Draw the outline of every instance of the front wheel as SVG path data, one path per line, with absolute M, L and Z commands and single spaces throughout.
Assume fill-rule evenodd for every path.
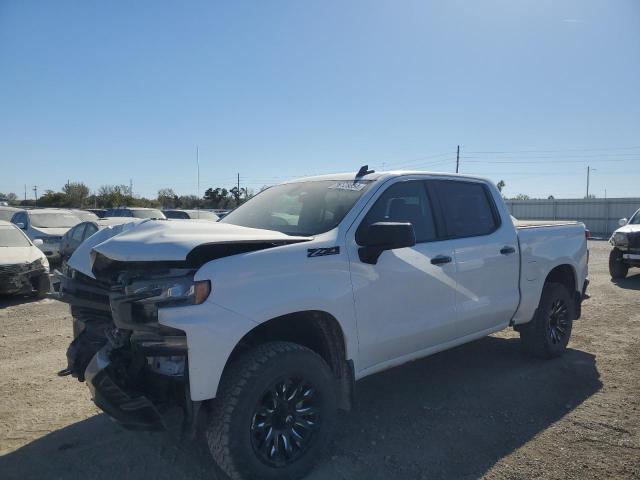
M 563 284 L 555 283 L 548 283 L 544 287 L 536 314 L 530 322 L 520 327 L 520 335 L 523 346 L 527 352 L 542 358 L 553 358 L 562 355 L 566 349 L 571 334 L 573 321 L 575 317 L 575 304 L 568 290 Z
M 306 347 L 286 342 L 270 342 L 257 347 L 240 358 L 225 374 L 219 389 L 219 395 L 213 402 L 207 430 L 207 440 L 212 456 L 225 473 L 234 480 L 245 479 L 298 479 L 307 474 L 324 451 L 330 438 L 337 411 L 335 380 L 326 362 L 318 355 Z
M 609 261 L 609 271 L 612 279 L 617 280 L 624 279 L 628 272 L 629 266 L 624 263 L 623 253 L 620 249 L 615 248 L 610 252 Z

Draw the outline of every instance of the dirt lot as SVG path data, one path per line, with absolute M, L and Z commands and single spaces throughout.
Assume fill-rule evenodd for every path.
M 328 458 L 313 472 L 309 479 L 454 479 L 469 478 L 513 479 L 530 478 L 640 478 L 640 271 L 617 285 L 609 280 L 606 264 L 609 247 L 605 242 L 591 242 L 591 298 L 585 302 L 583 318 L 575 324 L 569 351 L 563 358 L 547 362 L 529 359 L 520 352 L 516 333 L 509 331 L 367 378 L 357 384 L 357 406 L 350 416 L 345 416 Z M 180 442 L 178 421 L 169 434 L 129 432 L 118 427 L 92 405 L 86 386 L 69 377 L 59 378 L 55 373 L 65 365 L 65 349 L 70 340 L 70 318 L 67 306 L 54 300 L 0 299 L 0 478 L 145 478 L 164 479 L 187 478 L 220 478 L 206 451 L 197 444 Z

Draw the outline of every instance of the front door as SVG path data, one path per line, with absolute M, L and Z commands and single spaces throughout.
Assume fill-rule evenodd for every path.
M 358 328 L 360 355 L 360 368 L 365 369 L 422 350 L 449 340 L 453 334 L 452 327 L 455 321 L 455 271 L 453 246 L 451 241 L 439 241 L 431 203 L 424 181 L 419 179 L 398 179 L 370 202 L 362 215 L 347 234 L 353 290 Z M 416 237 L 416 246 L 384 251 L 374 265 L 364 263 L 358 258 L 359 239 L 361 244 L 369 225 L 380 221 L 395 222 L 409 222 L 414 226 Z

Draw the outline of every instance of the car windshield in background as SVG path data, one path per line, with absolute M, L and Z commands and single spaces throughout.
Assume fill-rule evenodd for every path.
M 0 247 L 29 247 L 30 243 L 20 231 L 15 227 L 9 226 L 11 227 L 0 226 Z
M 131 209 L 132 216 L 136 218 L 162 219 L 166 218 L 164 214 L 159 210 L 152 209 L 148 210 L 141 210 Z
M 190 218 L 193 219 L 204 219 L 217 221 L 219 217 L 215 214 L 211 212 L 202 210 L 203 211 L 194 211 L 190 213 Z
M 81 222 L 80 218 L 72 214 L 62 213 L 32 212 L 30 216 L 31 223 L 33 227 L 42 228 L 70 228 Z
M 273 230 L 292 235 L 316 235 L 334 229 L 362 195 L 370 187 L 371 181 L 326 181 L 299 182 L 277 185 L 260 193 L 224 217 L 220 222 L 247 227 Z
M 75 211 L 74 214 L 79 217 L 82 221 L 94 221 L 98 219 L 99 217 L 94 213 L 86 211 Z
M 0 220 L 9 221 L 10 221 L 13 216 L 16 212 L 17 211 L 12 210 L 8 210 L 0 209 Z
M 638 210 L 631 218 L 628 223 L 634 225 L 640 225 L 640 210 Z

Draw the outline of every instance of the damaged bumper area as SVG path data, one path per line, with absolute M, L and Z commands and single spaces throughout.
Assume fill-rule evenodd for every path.
M 117 275 L 115 279 L 94 279 L 75 271 L 66 271 L 60 275 L 60 299 L 70 304 L 73 317 L 74 339 L 67 351 L 67 367 L 59 375 L 71 375 L 82 381 L 86 381 L 96 405 L 124 426 L 133 429 L 164 430 L 163 413 L 176 406 L 183 408 L 188 415 L 193 410 L 189 390 L 187 362 L 187 338 L 184 331 L 160 325 L 158 321 L 158 310 L 188 305 L 193 301 L 193 270 L 167 267 L 151 272 L 147 270 L 144 276 L 129 272 Z
M 49 290 L 49 280 L 48 273 L 40 261 L 30 263 L 10 265 L 0 265 L 0 294 L 32 293 L 32 291 L 45 292 Z

